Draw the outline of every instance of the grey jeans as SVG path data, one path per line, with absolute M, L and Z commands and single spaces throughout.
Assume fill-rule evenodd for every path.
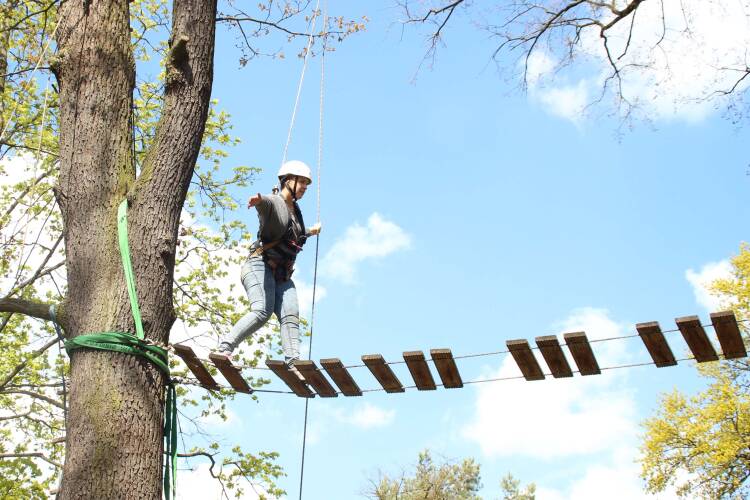
M 233 327 L 230 334 L 221 342 L 233 350 L 244 340 L 248 338 L 268 321 L 272 313 L 275 313 L 280 323 L 280 329 L 283 353 L 287 362 L 299 359 L 299 308 L 296 288 L 292 280 L 282 281 L 277 282 L 270 267 L 265 263 L 261 257 L 250 257 L 243 265 L 241 271 L 241 280 L 250 303 L 250 311 L 239 320 Z

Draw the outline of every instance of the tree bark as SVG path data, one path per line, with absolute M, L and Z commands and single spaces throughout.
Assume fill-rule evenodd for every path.
M 128 228 L 136 285 L 146 338 L 166 344 L 173 321 L 172 282 L 179 217 L 200 146 L 211 97 L 216 0 L 175 0 L 173 8 L 173 55 L 169 62 L 165 102 L 156 138 L 140 177 L 136 179 L 130 126 L 135 70 L 130 43 L 128 0 L 85 0 L 61 4 L 58 34 L 58 75 L 60 90 L 60 180 L 55 192 L 62 212 L 68 277 L 68 292 L 59 316 L 69 338 L 88 333 L 112 331 L 135 332 L 117 241 L 116 214 L 120 201 L 129 199 Z M 114 352 L 79 350 L 72 355 L 66 456 L 60 498 L 160 498 L 161 490 L 163 397 L 166 378 L 151 364 L 133 356 Z

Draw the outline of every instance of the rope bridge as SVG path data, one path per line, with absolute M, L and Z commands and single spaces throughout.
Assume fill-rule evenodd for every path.
M 304 382 L 280 360 L 268 359 L 265 366 L 285 383 L 291 393 L 303 398 L 348 396 L 355 397 L 367 392 L 403 393 L 407 389 L 428 390 L 461 388 L 469 384 L 522 378 L 528 381 L 544 380 L 548 376 L 555 378 L 568 378 L 578 374 L 582 376 L 598 375 L 604 370 L 653 365 L 659 368 L 677 365 L 679 361 L 694 360 L 700 363 L 713 361 L 748 357 L 735 314 L 731 311 L 710 313 L 711 325 L 703 325 L 698 316 L 688 316 L 675 319 L 677 329 L 662 331 L 658 322 L 637 323 L 636 330 L 651 358 L 650 362 L 601 368 L 591 347 L 594 343 L 636 337 L 632 335 L 590 341 L 585 332 L 564 333 L 562 344 L 556 335 L 536 336 L 534 347 L 525 339 L 506 340 L 507 350 L 454 357 L 450 349 L 431 349 L 429 360 L 422 351 L 403 352 L 403 360 L 387 362 L 381 354 L 368 354 L 361 357 L 363 364 L 346 366 L 337 358 L 320 359 L 320 368 L 313 360 L 297 360 L 294 365 L 304 378 Z M 222 357 L 209 354 L 209 361 L 201 360 L 188 345 L 175 344 L 170 347 L 185 363 L 199 384 L 208 390 L 218 390 L 222 388 L 206 367 L 209 362 L 219 371 L 234 390 L 243 393 L 263 392 L 290 393 L 286 391 L 254 391 L 242 376 L 242 369 L 247 367 L 236 366 Z M 523 376 L 483 380 L 464 381 L 459 371 L 456 359 L 511 353 Z M 677 360 L 663 333 L 680 331 L 693 356 Z M 362 390 L 351 374 L 350 368 L 367 367 L 381 388 Z M 396 364 L 406 364 L 414 384 L 405 387 L 390 367 Z M 713 327 L 722 353 L 717 352 L 704 327 Z M 549 371 L 545 372 L 534 351 L 539 351 Z M 566 349 L 576 366 L 571 366 L 562 347 Z M 441 383 L 436 382 L 430 363 L 437 374 Z

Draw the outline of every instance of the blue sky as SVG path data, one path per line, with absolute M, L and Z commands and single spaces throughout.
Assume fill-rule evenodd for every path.
M 592 63 L 555 81 L 544 80 L 549 61 L 539 59 L 529 93 L 521 93 L 489 63 L 493 43 L 461 16 L 450 26 L 433 68 L 418 69 L 426 49 L 420 32 L 402 29 L 389 2 L 330 2 L 330 11 L 351 17 L 368 15 L 367 31 L 348 39 L 326 58 L 325 128 L 321 191 L 322 233 L 313 358 L 338 357 L 346 364 L 359 364 L 362 354 L 381 353 L 389 361 L 400 360 L 402 351 L 448 347 L 457 355 L 504 350 L 505 341 L 584 329 L 591 339 L 632 334 L 636 322 L 659 320 L 664 329 L 674 328 L 674 317 L 699 313 L 704 321 L 715 307 L 701 293 L 700 281 L 726 272 L 726 261 L 747 238 L 749 184 L 746 129 L 732 124 L 710 105 L 673 106 L 669 90 L 699 83 L 681 59 L 664 94 L 654 95 L 648 79 L 629 80 L 653 120 L 624 131 L 606 103 L 586 117 L 575 106 L 590 96 L 601 71 Z M 512 381 L 472 385 L 462 389 L 398 394 L 371 393 L 361 397 L 311 400 L 304 491 L 308 499 L 355 499 L 381 471 L 394 475 L 413 464 L 423 448 L 450 459 L 473 457 L 482 464 L 483 497 L 498 498 L 500 478 L 507 472 L 538 486 L 539 498 L 642 498 L 636 463 L 639 423 L 657 408 L 660 394 L 675 388 L 691 392 L 701 385 L 690 362 L 674 368 L 646 367 L 611 371 L 596 377 L 534 382 Z M 239 70 L 231 35 L 219 34 L 214 98 L 233 115 L 234 131 L 243 141 L 226 163 L 264 167 L 254 187 L 241 195 L 270 191 L 283 150 L 301 64 L 290 48 L 284 60 L 256 60 Z M 293 396 L 261 395 L 257 403 L 238 397 L 230 408 L 230 422 L 212 427 L 227 444 L 241 443 L 246 450 L 278 450 L 288 475 L 280 485 L 297 499 L 304 401 Z M 318 132 L 318 60 L 311 60 L 289 156 L 316 164 Z M 597 343 L 594 348 L 602 367 L 648 361 L 648 353 L 637 339 Z M 509 356 L 489 356 L 459 362 L 464 381 L 518 374 Z M 210 485 L 201 468 L 180 474 L 178 492 L 182 498 L 205 498 Z M 296 278 L 303 293 L 312 284 L 314 248 L 310 243 L 298 261 Z M 366 368 L 351 370 L 363 389 L 378 386 Z M 315 219 L 314 189 L 301 202 L 309 224 Z M 684 343 L 674 333 L 668 338 L 676 354 L 685 353 Z M 709 16 L 703 41 L 718 33 Z M 406 385 L 411 380 L 402 365 L 393 368 Z M 255 228 L 255 213 L 239 214 Z M 736 39 L 718 37 L 729 48 Z M 744 24 L 737 38 L 748 37 Z

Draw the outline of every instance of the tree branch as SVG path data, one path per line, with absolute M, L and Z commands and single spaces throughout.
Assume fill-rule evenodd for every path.
M 19 373 L 27 366 L 29 362 L 38 357 L 44 353 L 50 348 L 58 342 L 56 338 L 50 341 L 39 349 L 31 353 L 32 354 L 22 362 L 15 367 L 0 383 L 0 391 L 6 388 L 7 385 L 12 381 L 15 376 Z
M 211 464 L 209 468 L 209 472 L 214 479 L 218 479 L 221 478 L 214 473 L 213 468 L 216 464 L 214 459 L 214 455 L 204 451 L 196 451 L 188 453 L 178 453 L 177 456 L 183 458 L 189 458 L 199 456 L 205 456 L 210 460 Z
M 0 422 L 10 420 L 27 417 L 31 414 L 31 409 L 30 409 L 25 413 L 19 414 L 15 414 L 4 416 L 0 416 Z
M 10 31 L 15 29 L 19 26 L 25 21 L 37 15 L 48 12 L 54 6 L 61 2 L 61 0 L 54 0 L 44 8 L 40 10 L 32 12 L 20 19 L 14 24 L 8 27 L 1 30 L 0 31 Z
M 31 301 L 23 299 L 9 298 L 0 299 L 0 313 L 5 312 L 13 314 L 14 313 L 18 313 L 37 318 L 49 321 L 51 318 L 49 312 L 50 304 Z
M 18 453 L 0 454 L 0 459 L 23 458 L 39 458 L 52 465 L 58 468 L 62 468 L 62 464 L 60 464 L 50 459 L 42 453 L 38 452 L 30 452 L 26 453 Z
M 63 404 L 49 397 L 42 394 L 36 393 L 32 391 L 20 390 L 7 390 L 0 392 L 0 394 L 19 394 L 28 396 L 37 399 L 41 400 L 50 404 L 62 410 L 65 409 Z

